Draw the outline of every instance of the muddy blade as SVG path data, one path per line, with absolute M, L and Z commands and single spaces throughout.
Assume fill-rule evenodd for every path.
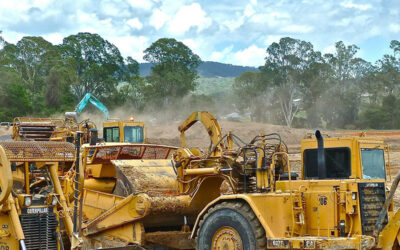
M 172 164 L 171 160 L 112 160 L 111 162 L 115 167 L 117 175 L 117 184 L 113 193 L 122 196 L 126 196 L 135 193 L 150 193 L 154 194 L 171 193 L 176 193 L 178 190 L 175 171 Z

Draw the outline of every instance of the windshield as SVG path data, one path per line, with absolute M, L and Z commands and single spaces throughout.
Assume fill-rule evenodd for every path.
M 107 127 L 109 128 L 104 128 L 104 138 L 106 142 L 118 142 L 120 141 L 119 136 L 119 128 L 117 127 Z
M 143 127 L 139 126 L 125 126 L 124 129 L 124 141 L 126 142 L 139 143 L 143 143 L 144 141 L 143 131 Z
M 363 178 L 366 179 L 385 179 L 386 176 L 385 171 L 385 166 L 384 153 L 383 149 L 361 149 L 362 162 L 363 174 Z
M 351 153 L 349 148 L 325 148 L 325 160 L 327 175 L 326 179 L 343 179 L 348 178 L 351 174 L 351 159 L 350 157 Z M 306 149 L 303 154 L 304 162 L 304 175 L 306 179 L 318 178 L 318 153 L 317 149 Z

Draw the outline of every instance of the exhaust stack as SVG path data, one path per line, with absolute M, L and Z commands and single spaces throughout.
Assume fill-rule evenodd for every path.
M 321 179 L 326 179 L 327 177 L 326 165 L 325 160 L 325 153 L 323 136 L 319 130 L 317 130 L 315 134 L 318 144 L 317 158 L 318 168 L 318 178 Z

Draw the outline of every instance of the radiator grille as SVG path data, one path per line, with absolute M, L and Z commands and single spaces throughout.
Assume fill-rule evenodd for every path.
M 362 225 L 363 235 L 372 235 L 377 220 L 386 198 L 385 189 L 385 183 L 359 183 L 358 185 L 360 202 L 361 220 Z M 387 217 L 384 222 L 385 226 L 387 222 Z
M 56 231 L 58 224 L 56 215 L 52 213 L 46 213 L 42 214 L 38 214 L 22 215 L 20 217 L 21 223 L 25 237 L 25 243 L 28 250 L 40 250 L 51 249 L 57 250 L 57 238 Z

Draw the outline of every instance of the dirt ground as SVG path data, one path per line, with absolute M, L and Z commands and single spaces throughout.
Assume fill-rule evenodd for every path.
M 282 126 L 258 123 L 246 123 L 227 121 L 219 121 L 219 122 L 223 135 L 230 131 L 241 138 L 243 141 L 248 142 L 263 131 L 265 134 L 272 133 L 278 133 L 281 135 L 282 139 L 289 147 L 294 149 L 299 148 L 299 141 L 306 136 L 306 134 L 314 131 L 303 129 L 292 129 Z M 153 143 L 179 146 L 181 145 L 180 134 L 178 130 L 179 122 L 173 122 L 167 125 L 153 124 L 147 125 L 147 130 L 149 142 Z M 206 149 L 209 145 L 209 137 L 203 126 L 199 123 L 197 123 L 185 133 L 188 147 L 194 147 L 194 146 Z

